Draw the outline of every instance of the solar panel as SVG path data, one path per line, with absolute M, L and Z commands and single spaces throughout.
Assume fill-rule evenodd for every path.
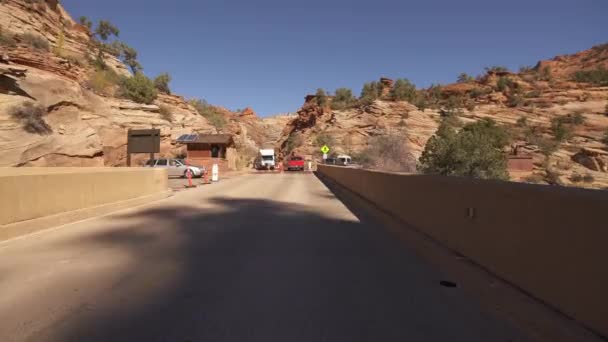
M 183 134 L 185 135 L 181 135 L 176 141 L 181 142 L 192 142 L 197 140 L 198 136 L 197 134 Z

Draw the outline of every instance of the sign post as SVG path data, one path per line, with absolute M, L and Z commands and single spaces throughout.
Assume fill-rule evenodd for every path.
M 140 129 L 142 130 L 128 129 L 127 154 L 127 166 L 131 166 L 131 153 L 150 153 L 150 159 L 154 159 L 154 153 L 160 153 L 160 129 Z
M 322 154 L 323 152 L 323 157 L 324 165 L 328 157 L 328 153 L 330 152 L 330 148 L 326 145 L 324 145 L 321 149 Z

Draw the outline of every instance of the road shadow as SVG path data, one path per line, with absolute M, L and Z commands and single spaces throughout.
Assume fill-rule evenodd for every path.
M 43 333 L 46 338 L 61 341 L 395 341 L 413 340 L 436 341 L 457 340 L 476 341 L 523 340 L 506 326 L 487 317 L 455 290 L 447 290 L 437 285 L 440 276 L 403 249 L 401 244 L 381 229 L 374 229 L 357 221 L 334 219 L 305 206 L 268 200 L 215 198 L 206 207 L 188 206 L 159 207 L 114 217 L 117 223 L 112 229 L 66 242 L 88 245 L 93 249 L 105 248 L 129 255 L 129 269 L 95 298 Z

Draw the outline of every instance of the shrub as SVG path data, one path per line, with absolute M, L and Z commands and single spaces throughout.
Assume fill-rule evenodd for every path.
M 530 66 L 522 66 L 519 68 L 519 72 L 522 73 L 529 73 L 534 72 L 534 67 Z
M 516 93 L 509 93 L 507 96 L 507 106 L 513 108 L 521 106 L 524 102 L 522 96 Z
M 2 26 L 0 26 L 0 46 L 11 47 L 15 46 L 16 44 L 14 37 L 12 34 L 3 30 Z
M 335 110 L 341 110 L 351 108 L 356 105 L 356 100 L 353 94 L 351 89 L 345 88 L 336 89 L 334 97 L 331 104 L 331 108 Z
M 528 176 L 526 176 L 523 180 L 524 182 L 532 184 L 539 184 L 544 182 L 544 177 L 540 175 L 536 174 L 532 174 Z
M 471 76 L 466 73 L 461 73 L 457 78 L 457 82 L 460 83 L 466 83 L 474 81 L 475 79 Z
M 608 130 L 606 130 L 603 136 L 601 141 L 607 146 L 608 146 Z
M 492 92 L 491 91 L 490 89 L 482 88 L 473 88 L 468 94 L 470 98 L 475 99 L 480 98 L 478 97 L 484 96 Z
M 582 182 L 588 183 L 592 183 L 596 180 L 595 179 L 591 174 L 588 173 L 584 175 L 582 180 L 584 181 Z
M 115 40 L 116 49 L 118 53 L 118 57 L 130 68 L 132 73 L 136 74 L 142 71 L 143 68 L 137 59 L 139 53 L 135 49 L 122 42 L 117 43 Z M 170 81 L 170 76 L 167 82 L 167 90 L 168 88 L 168 84 Z M 169 75 L 165 73 L 164 75 Z
M 166 73 L 162 73 L 155 78 L 154 81 L 155 88 L 162 93 L 171 94 L 170 87 L 169 89 L 169 84 L 171 81 L 171 77 L 168 73 L 164 72 Z
M 326 145 L 331 148 L 334 144 L 335 145 L 335 138 L 326 132 L 322 132 L 316 136 L 314 142 L 317 147 L 321 147 Z
M 36 105 L 31 102 L 26 102 L 20 106 L 12 107 L 8 114 L 15 119 L 19 120 L 22 123 L 24 130 L 30 133 L 44 135 L 52 133 L 52 129 L 46 122 L 43 117 L 47 114 L 46 108 L 40 105 Z
M 418 96 L 414 102 L 413 104 L 420 110 L 423 111 L 427 108 L 429 107 L 428 100 L 423 96 Z
M 538 77 L 538 79 L 543 81 L 547 81 L 549 82 L 553 80 L 551 68 L 548 66 L 544 66 L 540 71 Z
M 485 69 L 486 73 L 491 73 L 489 72 L 496 73 L 503 72 L 507 72 L 509 71 L 507 67 L 501 66 L 493 66 L 489 67 L 486 67 Z
M 368 82 L 370 83 L 365 83 L 362 89 L 360 98 L 361 102 L 365 105 L 370 104 L 381 96 L 383 87 L 381 83 L 377 82 Z
M 157 91 L 152 80 L 151 80 L 142 73 L 138 73 L 131 77 L 125 77 L 121 79 L 120 86 L 120 95 L 131 100 L 139 103 L 150 104 L 157 98 Z
M 541 137 L 541 138 L 537 139 L 535 143 L 539 147 L 539 151 L 546 157 L 550 156 L 558 150 L 559 144 L 553 140 L 547 139 Z
M 206 100 L 195 99 L 188 102 L 197 110 L 200 115 L 206 118 L 209 122 L 211 124 L 218 129 L 222 129 L 226 123 L 226 119 L 217 109 L 217 108 L 209 104 Z
M 599 86 L 608 86 L 608 70 L 602 67 L 598 67 L 597 69 L 593 70 L 583 71 L 579 71 L 575 73 L 573 77 L 574 81 L 584 83 L 590 83 Z
M 467 125 L 459 132 L 445 124 L 441 124 L 436 134 L 429 139 L 422 154 L 418 168 L 421 172 L 429 174 L 437 174 L 449 176 L 462 176 L 489 179 L 508 179 L 506 156 L 503 152 L 503 147 L 508 144 L 509 139 L 508 134 L 491 119 L 485 119 L 480 121 Z
M 315 97 L 318 106 L 323 107 L 325 107 L 328 101 L 326 91 L 320 88 L 316 90 Z
M 501 76 L 498 80 L 496 86 L 498 91 L 504 92 L 505 91 L 509 88 L 513 87 L 513 83 L 511 79 L 510 78 L 505 76 Z
M 559 119 L 561 118 L 551 119 L 551 130 L 557 142 L 563 142 L 571 138 L 573 134 L 571 127 L 566 123 L 565 123 Z
M 608 105 L 607 103 L 604 109 L 604 115 L 608 116 Z
M 404 101 L 413 102 L 415 99 L 417 94 L 416 87 L 413 83 L 406 79 L 397 79 L 394 84 L 393 88 L 391 91 L 391 99 L 398 101 Z
M 583 181 L 583 176 L 577 173 L 573 173 L 569 178 L 573 183 L 579 183 L 579 182 Z
M 407 138 L 401 134 L 393 133 L 376 136 L 371 138 L 368 143 L 368 147 L 356 157 L 365 167 L 387 171 L 400 172 L 414 172 L 416 169 L 416 161 L 414 157 L 407 146 Z
M 571 120 L 571 123 L 574 125 L 580 125 L 584 124 L 586 120 L 584 116 L 580 113 L 576 112 L 578 113 L 575 113 L 570 116 Z
M 541 96 L 542 94 L 540 90 L 533 90 L 531 91 L 526 93 L 525 96 L 527 98 L 537 98 Z
M 92 28 L 92 22 L 85 16 L 81 16 L 79 19 L 79 23 L 83 26 L 87 27 L 90 31 Z
M 94 72 L 88 80 L 87 85 L 93 90 L 98 93 L 103 94 L 107 94 L 110 89 L 111 88 L 119 83 L 120 77 L 114 72 L 110 69 L 105 70 L 98 70 Z
M 24 43 L 33 48 L 38 50 L 49 51 L 50 47 L 49 43 L 47 39 L 39 35 L 30 33 L 26 33 L 20 36 L 20 37 L 23 42 Z
M 299 147 L 303 144 L 304 140 L 301 134 L 297 132 L 292 132 L 287 139 L 285 147 L 286 147 L 286 152 L 288 155 L 298 147 Z
M 519 127 L 527 127 L 528 122 L 527 121 L 527 117 L 522 116 L 516 121 L 516 125 Z
M 161 104 L 159 107 L 159 112 L 162 118 L 167 121 L 169 122 L 173 122 L 174 118 L 173 114 L 170 107 Z

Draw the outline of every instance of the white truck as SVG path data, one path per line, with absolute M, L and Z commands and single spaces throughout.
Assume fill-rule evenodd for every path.
M 274 170 L 275 166 L 275 153 L 274 149 L 260 149 L 257 164 L 257 168 L 259 169 Z

